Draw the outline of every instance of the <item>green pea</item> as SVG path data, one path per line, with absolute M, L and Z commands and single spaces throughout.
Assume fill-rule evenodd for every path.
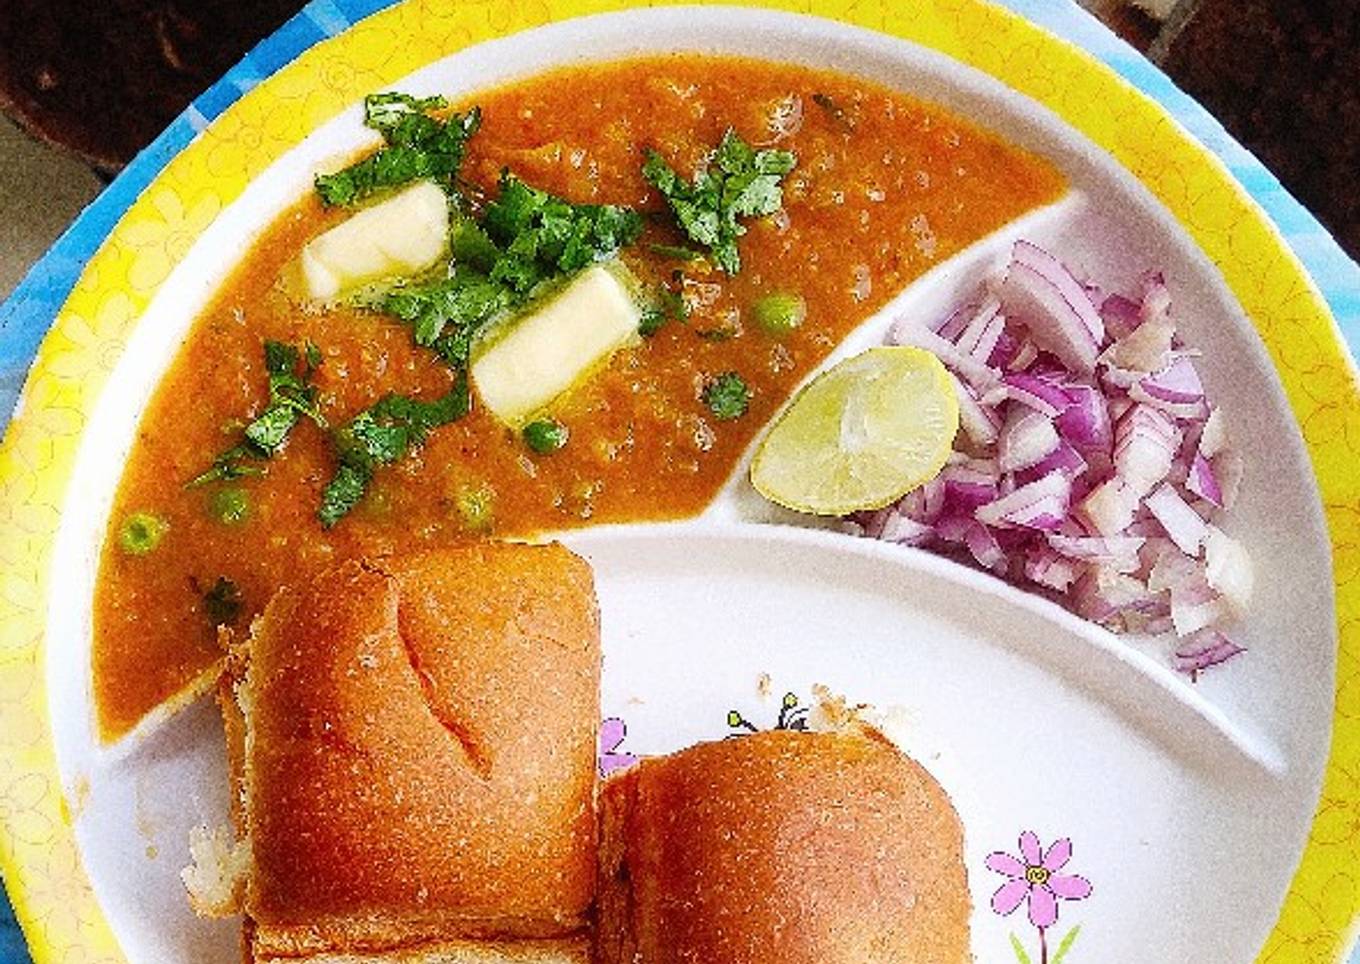
M 796 294 L 779 292 L 764 296 L 754 304 L 754 314 L 758 325 L 767 333 L 773 335 L 786 335 L 801 325 L 806 318 L 807 310 L 806 303 L 802 297 Z
M 552 419 L 540 419 L 525 425 L 521 433 L 527 446 L 536 454 L 547 454 L 557 451 L 566 445 L 570 434 L 566 426 Z
M 213 516 L 224 525 L 233 526 L 241 524 L 248 518 L 250 511 L 249 495 L 244 489 L 237 487 L 224 487 L 214 492 L 210 499 L 210 509 Z
M 119 542 L 122 549 L 130 555 L 144 555 L 155 549 L 162 540 L 169 528 L 169 524 L 164 519 L 149 512 L 139 511 L 130 515 L 124 520 L 119 533 Z
M 476 485 L 465 485 L 460 488 L 456 496 L 456 507 L 464 528 L 471 531 L 484 532 L 492 528 L 494 521 L 494 491 L 486 482 Z

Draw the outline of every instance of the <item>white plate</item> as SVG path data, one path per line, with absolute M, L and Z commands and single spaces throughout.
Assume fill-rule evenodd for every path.
M 964 818 L 978 960 L 1011 960 L 1010 931 L 1033 943 L 1021 915 L 1000 920 L 987 905 L 1001 879 L 982 865 L 988 851 L 1014 848 L 1020 830 L 1075 840 L 1072 866 L 1096 885 L 1090 900 L 1064 906 L 1060 928 L 1083 925 L 1072 961 L 1246 961 L 1268 933 L 1299 855 L 1317 796 L 1330 729 L 1336 637 L 1328 545 L 1313 479 L 1280 389 L 1260 343 L 1215 271 L 1166 213 L 1122 169 L 1040 107 L 984 76 L 919 47 L 821 20 L 722 8 L 630 12 L 564 23 L 467 50 L 394 85 L 416 93 L 464 93 L 556 64 L 662 50 L 742 53 L 841 69 L 944 104 L 1055 160 L 1074 185 L 1069 197 L 980 243 L 924 277 L 847 340 L 832 360 L 880 340 L 892 316 L 940 311 L 997 265 L 1017 235 L 1048 244 L 1101 282 L 1127 285 L 1146 267 L 1165 269 L 1186 339 L 1207 352 L 1200 370 L 1244 442 L 1248 482 L 1231 526 L 1256 559 L 1258 593 L 1244 641 L 1251 652 L 1192 686 L 1167 670 L 1163 652 L 1143 652 L 1028 595 L 925 553 L 770 525 L 786 520 L 750 493 L 741 470 L 707 513 L 690 524 L 573 533 L 568 540 L 595 562 L 605 620 L 605 708 L 628 723 L 627 749 L 651 753 L 726 734 L 730 708 L 758 723 L 775 719 L 785 690 L 807 699 L 814 682 L 881 708 L 900 707 L 905 745 L 943 781 Z M 140 411 L 199 309 L 244 245 L 307 186 L 322 161 L 366 143 L 357 107 L 320 130 L 267 171 L 214 223 L 161 289 L 134 334 L 88 427 L 62 518 L 54 563 L 66 586 L 50 603 L 47 675 L 59 765 L 69 798 L 83 802 L 75 821 L 84 862 L 114 930 L 133 962 L 237 960 L 236 926 L 194 919 L 177 882 L 190 826 L 225 822 L 227 796 L 219 725 L 208 703 L 145 727 L 111 750 L 95 740 L 89 681 L 90 599 L 105 520 Z M 775 701 L 762 703 L 755 686 L 762 672 L 772 679 Z

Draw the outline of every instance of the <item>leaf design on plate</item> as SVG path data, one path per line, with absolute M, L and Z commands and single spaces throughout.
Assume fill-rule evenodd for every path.
M 1074 943 L 1081 929 L 1081 925 L 1077 925 L 1070 930 L 1063 938 L 1056 950 L 1051 960 L 1051 964 L 1060 964 Z

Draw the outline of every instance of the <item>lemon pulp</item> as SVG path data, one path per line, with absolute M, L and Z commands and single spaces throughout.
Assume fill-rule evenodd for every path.
M 757 451 L 751 467 L 751 483 L 765 497 L 790 509 L 822 515 L 838 515 L 885 506 L 939 474 L 949 456 L 958 427 L 959 409 L 952 376 L 932 353 L 914 347 L 888 346 L 871 349 L 839 363 L 817 377 L 798 394 L 768 432 Z

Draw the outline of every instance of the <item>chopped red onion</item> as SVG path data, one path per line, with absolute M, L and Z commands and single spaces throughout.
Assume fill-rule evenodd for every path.
M 1168 475 L 1180 443 L 1180 431 L 1166 415 L 1147 405 L 1135 404 L 1122 415 L 1115 427 L 1115 442 L 1113 459 L 1116 472 L 1138 496 L 1145 495 Z
M 1100 535 L 1109 537 L 1120 534 L 1131 525 L 1139 506 L 1140 495 L 1119 476 L 1115 475 L 1093 488 L 1079 504 L 1078 515 Z
M 932 350 L 955 376 L 962 430 L 946 467 L 937 477 L 886 510 L 849 517 L 846 528 L 881 539 L 925 546 L 1052 594 L 1071 609 L 1116 631 L 1181 636 L 1176 665 L 1193 675 L 1241 651 L 1221 631 L 1222 624 L 1248 607 L 1254 578 L 1246 551 L 1214 525 L 1234 503 L 1242 476 L 1242 459 L 1229 448 L 1223 413 L 1209 404 L 1193 357 L 1176 335 L 1169 290 L 1160 272 L 1143 275 L 1137 297 L 1108 293 L 1078 280 L 1056 257 L 1027 242 L 1019 242 L 1006 268 L 973 300 L 930 326 L 901 321 L 893 327 L 889 341 Z
M 1077 280 L 1062 262 L 1043 249 L 1027 241 L 1019 240 L 1014 246 L 1012 254 L 1012 266 L 1019 264 L 1028 267 L 1054 287 L 1085 327 L 1092 343 L 1097 346 L 1105 340 L 1104 324 L 1093 302 L 1092 293 L 1095 289 L 1089 288 Z
M 1171 539 L 1182 552 L 1193 557 L 1197 556 L 1208 534 L 1208 527 L 1204 521 L 1180 496 L 1172 486 L 1164 483 L 1144 499 L 1144 504 L 1163 527 Z
M 1070 494 L 1070 481 L 1060 472 L 1054 472 L 1040 479 L 1020 487 L 975 511 L 974 517 L 983 524 L 997 527 L 1020 526 L 1046 531 L 1058 528 L 1067 515 L 1067 498 Z
M 1002 472 L 1013 472 L 1035 465 L 1053 453 L 1060 445 L 1059 436 L 1052 420 L 1041 413 L 1018 406 L 1012 406 L 998 440 L 998 465 Z
M 1223 493 L 1208 459 L 1197 452 L 1193 458 L 1185 479 L 1186 489 L 1218 508 L 1223 508 Z
M 877 537 L 884 541 L 900 544 L 917 546 L 925 544 L 933 537 L 934 531 L 932 527 L 896 512 L 892 512 L 888 516 Z
M 1179 357 L 1162 369 L 1141 379 L 1130 386 L 1129 394 L 1132 399 L 1163 410 L 1176 417 L 1188 419 L 1204 418 L 1209 414 L 1204 397 L 1203 387 L 1193 363 L 1187 357 Z
M 1237 644 L 1220 631 L 1213 629 L 1205 629 L 1190 635 L 1175 652 L 1176 669 L 1196 679 L 1200 673 L 1213 666 L 1219 665 L 1247 650 L 1243 647 Z
M 960 427 L 964 433 L 973 444 L 984 447 L 994 444 L 998 438 L 1001 423 L 993 408 L 982 404 L 977 395 L 971 387 L 955 376 L 953 380 L 959 405 Z
M 1206 459 L 1210 459 L 1217 455 L 1227 447 L 1228 443 L 1225 421 L 1219 408 L 1213 408 L 1203 426 L 1199 437 L 1198 448 L 1198 453 Z
M 1040 461 L 1016 474 L 1017 481 L 1022 484 L 1028 483 L 1054 471 L 1062 472 L 1070 479 L 1074 480 L 1086 473 L 1090 465 L 1073 446 L 1065 441 L 1059 441 L 1058 445 Z
M 1116 340 L 1125 337 L 1143 322 L 1138 303 L 1116 293 L 1106 297 L 1100 307 L 1100 313 L 1105 324 L 1107 333 Z
M 1170 358 L 1175 329 L 1169 322 L 1153 321 L 1145 323 L 1123 338 L 1111 344 L 1100 356 L 1102 364 L 1113 370 L 1123 370 L 1147 374 L 1164 368 Z
M 1072 406 L 1072 399 L 1062 385 L 1056 383 L 1053 379 L 1026 372 L 1017 372 L 1003 375 L 1000 389 L 991 393 L 999 402 L 1009 398 L 1049 418 L 1056 418 Z
M 1221 594 L 1238 613 L 1245 612 L 1250 602 L 1254 588 L 1254 572 L 1250 557 L 1242 545 L 1214 526 L 1208 526 L 1205 542 L 1205 578 L 1209 586 Z

